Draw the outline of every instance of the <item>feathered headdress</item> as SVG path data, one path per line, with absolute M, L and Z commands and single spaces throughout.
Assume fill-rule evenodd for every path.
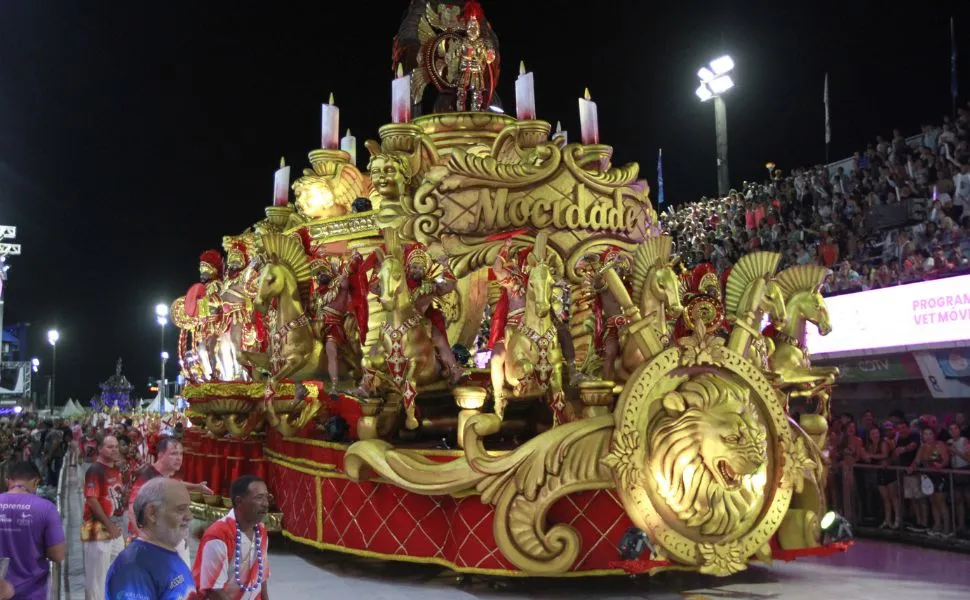
M 473 18 L 477 20 L 481 24 L 483 23 L 485 18 L 483 8 L 477 0 L 466 0 L 463 9 L 463 17 L 466 23 Z
M 222 276 L 223 266 L 223 261 L 222 256 L 218 250 L 211 249 L 204 252 L 200 255 L 200 264 L 204 264 L 210 266 L 215 271 L 218 276 Z

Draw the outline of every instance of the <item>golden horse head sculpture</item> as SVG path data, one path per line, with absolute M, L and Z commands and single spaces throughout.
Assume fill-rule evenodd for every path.
M 404 263 L 404 250 L 400 239 L 394 229 L 386 228 L 383 233 L 386 251 L 382 253 L 377 277 L 380 285 L 379 301 L 385 310 L 391 312 L 413 311 L 410 295 L 407 284 Z
M 649 322 L 648 327 L 659 340 L 664 340 L 668 334 L 668 319 L 679 316 L 684 310 L 681 294 L 681 281 L 675 270 L 678 259 L 672 256 L 673 241 L 669 235 L 661 235 L 650 239 L 638 246 L 633 255 L 631 300 L 640 311 L 642 319 Z M 630 335 L 624 340 L 621 354 L 615 362 L 615 374 L 620 381 L 626 381 L 638 367 L 651 357 L 644 355 L 645 350 L 641 350 L 634 335 Z
M 734 324 L 728 344 L 734 350 L 743 355 L 748 352 L 749 344 L 761 343 L 761 320 L 766 311 L 777 328 L 787 325 L 788 316 L 785 298 L 781 286 L 774 278 L 781 256 L 775 252 L 755 252 L 744 256 L 732 268 L 726 284 L 725 299 L 725 313 Z M 762 350 L 756 358 L 756 362 L 761 362 L 765 357 Z
M 309 295 L 312 269 L 301 242 L 293 237 L 277 233 L 267 233 L 259 238 L 258 247 L 260 257 L 263 263 L 258 276 L 254 304 L 259 310 L 264 311 L 274 298 L 285 298 L 287 302 L 299 304 L 301 310 Z
M 634 255 L 633 266 L 632 296 L 644 318 L 653 318 L 658 331 L 666 333 L 668 318 L 678 316 L 684 311 L 681 299 L 681 282 L 674 269 L 678 260 L 672 256 L 673 240 L 669 235 L 661 235 L 650 239 L 638 246 Z
M 385 354 L 384 364 L 394 388 L 400 394 L 406 414 L 406 428 L 415 430 L 419 425 L 416 415 L 415 400 L 418 386 L 432 383 L 438 379 L 437 361 L 428 320 L 415 309 L 407 281 L 403 246 L 397 232 L 390 228 L 385 228 L 384 235 L 386 249 L 378 271 L 378 279 L 380 286 L 379 300 L 386 314 L 380 337 Z
M 534 247 L 527 259 L 527 282 L 524 312 L 521 323 L 509 334 L 504 365 L 505 382 L 514 388 L 514 396 L 527 396 L 538 391 L 545 395 L 547 403 L 553 415 L 553 425 L 559 425 L 573 419 L 571 408 L 567 403 L 562 380 L 563 359 L 552 311 L 554 285 L 563 272 L 563 264 L 559 255 L 548 249 L 548 232 L 543 231 L 538 234 Z M 495 395 L 495 413 L 501 417 L 504 413 L 505 399 L 500 389 Z
M 820 334 L 824 336 L 831 332 L 831 325 L 826 305 L 824 299 L 819 291 L 829 271 L 824 267 L 816 265 L 797 265 L 784 270 L 775 278 L 786 301 L 786 308 L 789 318 L 789 323 L 778 328 L 782 331 L 788 333 L 800 328 L 803 333 L 805 321 L 810 322 L 817 326 Z
M 297 381 L 316 377 L 322 372 L 319 367 L 322 345 L 314 336 L 304 308 L 308 301 L 311 272 L 311 267 L 300 242 L 292 237 L 276 233 L 268 233 L 260 238 L 259 249 L 262 265 L 257 279 L 254 305 L 265 314 L 275 299 L 276 321 L 268 324 L 270 331 L 274 332 L 271 336 L 268 355 L 256 353 L 244 353 L 245 358 L 254 366 L 266 371 L 274 382 L 289 378 Z
M 828 274 L 826 267 L 815 265 L 797 265 L 782 271 L 776 279 L 787 302 L 786 307 L 789 319 L 787 325 L 777 328 L 774 340 L 774 347 L 770 352 L 768 364 L 776 379 L 775 385 L 792 397 L 809 397 L 817 400 L 820 414 L 827 415 L 829 395 L 827 390 L 834 382 L 839 373 L 838 368 L 807 366 L 806 358 L 808 350 L 805 346 L 805 323 L 810 322 L 816 325 L 820 334 L 825 335 L 831 332 L 832 327 L 825 302 L 819 290 Z

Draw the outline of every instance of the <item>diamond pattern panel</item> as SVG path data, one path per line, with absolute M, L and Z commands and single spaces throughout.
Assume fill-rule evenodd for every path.
M 323 505 L 323 544 L 384 554 L 443 559 L 462 569 L 517 570 L 498 550 L 493 533 L 493 508 L 481 503 L 478 497 L 456 499 L 449 496 L 424 496 L 407 492 L 390 484 L 352 481 L 343 478 L 322 476 L 320 480 Z M 583 544 L 574 570 L 608 569 L 618 558 L 617 544 L 631 524 L 612 489 L 571 495 L 557 502 L 549 512 L 549 524 L 564 523 L 571 525 L 580 534 Z M 316 540 L 316 502 L 315 477 L 274 463 L 271 472 L 275 484 L 274 492 L 284 513 L 284 528 L 295 536 Z
M 283 514 L 283 527 L 292 534 L 309 539 L 316 539 L 316 509 L 315 478 L 310 475 L 283 467 L 274 463 L 270 463 L 270 473 L 271 491 L 274 495 L 276 502 Z
M 583 541 L 582 549 L 572 569 L 580 570 L 609 568 L 609 562 L 618 560 L 618 545 L 624 534 L 632 525 L 619 499 L 613 490 L 598 490 L 594 491 L 572 494 L 562 499 L 551 508 L 549 515 L 550 521 L 569 524 L 579 533 Z

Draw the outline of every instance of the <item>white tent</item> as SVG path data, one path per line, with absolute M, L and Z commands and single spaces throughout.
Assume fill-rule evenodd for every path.
M 69 417 L 78 415 L 83 414 L 84 411 L 76 401 L 70 398 L 67 403 L 63 409 L 61 414 L 65 417 Z
M 168 398 L 162 399 L 160 391 L 146 408 L 147 411 L 162 413 L 169 413 L 174 411 L 175 407 Z

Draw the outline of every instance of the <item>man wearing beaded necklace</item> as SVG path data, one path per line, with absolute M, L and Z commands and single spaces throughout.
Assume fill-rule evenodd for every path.
M 192 518 L 189 494 L 182 483 L 168 478 L 156 478 L 146 483 L 139 491 L 133 505 L 139 536 L 117 558 L 109 568 L 105 584 L 105 597 L 109 600 L 189 600 L 197 596 L 190 569 L 176 551 L 177 547 L 186 540 Z
M 265 483 L 256 476 L 244 475 L 233 482 L 230 489 L 233 508 L 226 516 L 209 527 L 201 540 L 193 569 L 193 575 L 201 596 L 211 600 L 269 600 L 267 583 L 271 575 L 268 556 L 268 536 L 263 521 L 268 511 L 269 494 Z

